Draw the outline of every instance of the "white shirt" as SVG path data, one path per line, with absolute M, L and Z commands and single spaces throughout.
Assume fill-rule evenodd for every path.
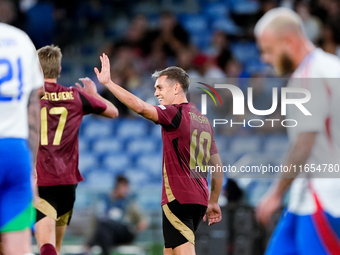
M 340 173 L 329 173 L 329 167 L 336 164 L 340 167 L 340 70 L 340 59 L 336 56 L 325 52 L 320 49 L 316 49 L 305 57 L 293 74 L 289 82 L 288 87 L 301 87 L 306 89 L 311 92 L 311 100 L 303 105 L 313 116 L 306 116 L 293 105 L 287 107 L 287 118 L 299 121 L 297 127 L 292 128 L 288 128 L 288 137 L 293 144 L 300 132 L 317 132 L 316 140 L 310 155 L 306 163 L 310 167 L 312 163 L 316 167 L 321 166 L 322 172 L 326 166 L 326 172 L 302 173 L 293 181 L 290 193 L 289 211 L 301 215 L 311 214 L 315 212 L 316 208 L 315 200 L 308 186 L 310 181 L 311 186 L 317 195 L 324 210 L 331 214 L 334 217 L 340 217 L 340 178 L 334 178 L 335 176 L 340 177 Z M 330 177 L 332 178 L 315 178 L 315 176 Z M 307 179 L 307 175 L 313 178 Z
M 41 72 L 38 58 L 34 45 L 26 33 L 12 26 L 0 22 L 0 138 L 22 138 L 26 139 L 28 136 L 28 132 L 27 109 L 28 101 L 31 91 L 44 85 L 43 73 Z

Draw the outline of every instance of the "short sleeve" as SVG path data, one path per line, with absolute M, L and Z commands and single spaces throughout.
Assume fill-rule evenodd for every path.
M 77 90 L 79 94 L 80 98 L 82 102 L 84 115 L 92 113 L 97 114 L 99 114 L 106 110 L 107 106 L 105 103 L 98 99 L 92 96 L 91 96 L 84 92 L 79 91 L 77 88 L 72 88 Z
M 161 125 L 166 129 L 172 128 L 176 129 L 179 127 L 182 117 L 182 107 L 178 105 L 158 105 L 153 107 L 157 108 L 156 109 L 158 113 L 158 120 L 157 124 Z
M 327 84 L 324 79 L 304 79 L 302 80 L 294 79 L 294 82 L 298 84 L 302 88 L 302 82 L 304 86 L 311 94 L 311 99 L 307 102 L 302 105 L 306 108 L 311 115 L 306 115 L 299 109 L 294 105 L 288 105 L 287 108 L 288 117 L 297 121 L 297 126 L 292 128 L 296 129 L 297 133 L 306 132 L 319 132 L 324 129 L 325 121 L 329 113 L 329 107 L 330 97 L 327 91 Z
M 30 83 L 32 85 L 32 89 L 36 89 L 42 87 L 44 84 L 44 79 L 42 69 L 40 65 L 38 56 L 36 52 L 36 50 L 31 40 L 27 37 L 28 41 L 28 44 L 30 44 L 31 55 L 30 64 L 31 62 L 30 69 L 30 74 L 31 78 Z

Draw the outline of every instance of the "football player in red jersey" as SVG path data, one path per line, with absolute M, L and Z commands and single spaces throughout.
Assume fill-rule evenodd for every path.
M 214 173 L 212 177 L 210 197 L 206 178 L 202 176 L 196 176 L 195 167 L 201 165 L 222 166 L 213 135 L 213 129 L 208 119 L 199 112 L 195 105 L 188 103 L 186 96 L 189 85 L 189 76 L 183 69 L 176 67 L 169 67 L 161 71 L 156 71 L 152 76 L 156 79 L 155 88 L 155 94 L 160 104 L 159 106 L 148 104 L 111 81 L 110 74 L 110 63 L 107 55 L 103 54 L 100 58 L 102 65 L 101 71 L 95 68 L 98 79 L 105 86 L 123 103 L 135 112 L 152 121 L 162 126 L 163 154 L 163 182 L 162 199 L 163 221 L 163 232 L 165 243 L 164 255 L 191 255 L 195 255 L 195 232 L 203 217 L 208 214 L 210 226 L 220 221 L 222 217 L 220 208 L 217 202 L 221 189 L 223 173 Z
M 40 100 L 41 108 L 41 134 L 36 167 L 37 175 L 37 183 L 39 194 L 39 201 L 36 206 L 37 212 L 36 233 L 35 233 L 40 253 L 45 255 L 52 254 L 59 254 L 66 227 L 69 223 L 72 215 L 72 211 L 75 199 L 75 190 L 78 182 L 84 180 L 78 169 L 78 160 L 79 156 L 78 143 L 78 132 L 82 119 L 83 115 L 93 113 L 110 118 L 114 118 L 118 116 L 118 111 L 114 105 L 100 96 L 97 92 L 96 86 L 92 80 L 88 78 L 80 79 L 83 83 L 84 87 L 77 83 L 77 88 L 73 87 L 68 88 L 57 84 L 57 78 L 61 70 L 61 59 L 62 55 L 60 49 L 54 46 L 45 46 L 37 51 L 45 78 L 44 93 Z

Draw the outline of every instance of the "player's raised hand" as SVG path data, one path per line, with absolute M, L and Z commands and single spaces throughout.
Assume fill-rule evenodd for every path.
M 101 65 L 101 71 L 99 71 L 95 66 L 94 70 L 100 83 L 106 86 L 111 80 L 110 67 L 110 62 L 108 57 L 104 52 L 101 57 L 100 55 Z
M 209 226 L 219 222 L 222 218 L 222 215 L 221 210 L 218 204 L 216 203 L 209 203 L 208 206 L 206 213 L 206 214 L 203 219 L 205 222 L 206 220 L 206 216 L 208 216 L 209 224 Z
M 83 83 L 84 86 L 78 83 L 75 83 L 76 87 L 82 91 L 90 95 L 94 95 L 97 94 L 97 89 L 96 85 L 90 78 L 86 77 L 87 78 L 82 78 L 78 79 Z

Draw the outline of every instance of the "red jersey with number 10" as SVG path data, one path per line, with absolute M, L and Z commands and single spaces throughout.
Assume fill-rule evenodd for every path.
M 213 129 L 207 117 L 201 114 L 194 104 L 187 103 L 176 105 L 161 105 L 155 106 L 158 113 L 158 122 L 162 127 L 163 153 L 163 178 L 162 201 L 162 205 L 170 202 L 175 199 L 182 204 L 195 204 L 208 205 L 209 194 L 207 181 L 204 177 L 206 173 L 203 174 L 197 171 L 197 165 L 201 166 L 209 164 L 210 156 L 218 153 L 213 134 Z
M 78 143 L 78 132 L 83 116 L 90 113 L 94 113 L 98 114 L 106 110 L 106 104 L 99 100 L 81 91 L 77 88 L 73 87 L 68 88 L 55 83 L 45 83 L 45 95 L 40 99 L 41 109 L 41 130 L 40 143 L 38 152 L 36 169 L 37 171 L 37 186 L 69 185 L 75 184 L 83 180 L 78 168 L 78 160 L 79 156 Z

